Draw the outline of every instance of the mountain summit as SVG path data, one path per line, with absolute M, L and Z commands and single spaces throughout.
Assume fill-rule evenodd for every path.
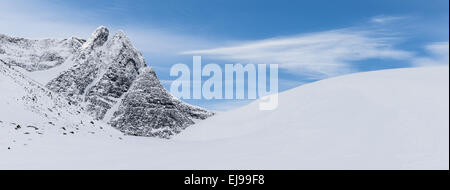
M 94 31 L 89 39 L 84 43 L 82 48 L 85 49 L 90 48 L 88 49 L 92 49 L 96 47 L 101 46 L 107 41 L 109 34 L 109 30 L 104 26 L 100 26 Z
M 152 68 L 148 67 L 142 55 L 132 44 L 123 31 L 119 31 L 111 37 L 108 28 L 100 25 L 87 40 L 72 38 L 64 40 L 45 39 L 41 40 L 31 40 L 20 38 L 13 38 L 5 36 L 0 36 L 0 40 L 4 42 L 1 48 L 0 57 L 6 64 L 23 68 L 30 73 L 37 71 L 41 72 L 59 70 L 55 77 L 46 82 L 45 86 L 54 92 L 69 98 L 73 104 L 79 105 L 94 118 L 110 124 L 126 134 L 140 136 L 154 136 L 164 138 L 169 138 L 173 135 L 178 133 L 190 125 L 194 124 L 194 119 L 204 119 L 214 114 L 204 109 L 181 102 L 164 89 Z

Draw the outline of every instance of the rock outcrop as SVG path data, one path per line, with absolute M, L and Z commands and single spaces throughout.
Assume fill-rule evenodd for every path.
M 69 58 L 73 65 L 46 84 L 47 88 L 70 99 L 72 103 L 82 106 L 84 110 L 96 119 L 105 121 L 126 134 L 141 136 L 154 136 L 164 138 L 169 138 L 173 135 L 178 133 L 190 125 L 194 124 L 194 119 L 204 119 L 214 114 L 204 109 L 184 103 L 173 96 L 164 89 L 152 68 L 148 67 L 141 53 L 135 49 L 123 31 L 118 31 L 115 35 L 111 36 L 107 28 L 102 26 L 95 30 L 87 40 L 72 38 L 61 40 L 29 40 L 21 38 L 13 38 L 5 36 L 0 36 L 0 41 L 8 43 L 6 48 L 0 45 L 0 55 L 7 64 L 24 68 L 31 72 L 56 67 L 62 64 Z
M 163 88 L 158 79 L 153 69 L 149 67 L 140 68 L 140 74 L 127 93 L 126 92 L 119 106 L 114 113 L 111 121 L 111 125 L 128 135 L 145 136 L 157 136 L 167 138 L 180 132 L 190 125 L 194 124 L 193 119 L 204 119 L 212 115 L 212 113 L 201 108 L 189 105 L 181 101 L 174 97 Z

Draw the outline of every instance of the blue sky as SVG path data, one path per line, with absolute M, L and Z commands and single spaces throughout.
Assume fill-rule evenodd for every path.
M 78 1 L 54 0 L 28 1 L 19 0 L 5 0 L 0 7 L 0 33 L 33 38 L 57 37 L 64 38 L 72 36 L 87 37 L 98 25 L 105 25 L 113 32 L 121 28 L 144 55 L 149 65 L 153 67 L 167 89 L 175 78 L 169 76 L 169 70 L 172 65 L 178 63 L 192 64 L 192 55 L 203 55 L 203 64 L 214 62 L 219 64 L 234 63 L 276 63 L 280 65 L 279 84 L 280 90 L 286 90 L 310 82 L 326 78 L 350 73 L 383 69 L 442 64 L 448 64 L 449 12 L 449 0 L 394 0 L 359 1 L 355 0 L 331 1 L 318 0 L 312 1 L 262 0 L 194 0 L 137 1 L 123 0 Z M 191 103 L 217 110 L 224 110 L 238 106 L 250 101 L 200 100 L 185 100 Z

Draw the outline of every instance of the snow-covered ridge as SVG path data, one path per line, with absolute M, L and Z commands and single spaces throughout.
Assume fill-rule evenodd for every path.
M 149 86 L 143 85 L 134 88 L 135 91 L 146 90 L 136 88 L 151 88 L 160 93 L 142 94 L 148 102 L 144 102 L 140 105 L 135 104 L 131 105 L 127 104 L 128 99 L 124 98 L 138 78 L 142 78 L 140 71 L 142 67 L 144 71 L 154 72 L 152 68 L 148 67 L 141 53 L 135 48 L 122 30 L 111 36 L 108 29 L 100 25 L 87 40 L 72 38 L 61 40 L 50 39 L 42 40 L 32 40 L 3 36 L 0 40 L 3 42 L 0 47 L 0 60 L 22 72 L 26 75 L 42 83 L 49 89 L 72 100 L 74 104 L 83 107 L 85 111 L 98 120 L 109 122 L 126 134 L 142 136 L 153 136 L 168 138 L 180 132 L 188 126 L 194 124 L 195 119 L 204 119 L 214 114 L 202 108 L 189 105 L 173 98 L 161 85 L 156 75 L 150 79 L 153 85 Z M 161 98 L 167 99 L 166 103 L 176 105 L 175 108 L 169 108 L 165 105 L 152 100 Z M 134 112 L 125 112 L 119 109 L 135 109 Z M 44 59 L 49 52 L 53 52 L 51 58 Z M 172 119 L 173 115 L 184 115 L 178 119 Z M 144 120 L 148 122 L 134 122 L 137 120 Z M 136 109 L 146 110 L 144 112 L 136 111 Z M 118 122 L 118 115 L 123 118 Z M 171 114 L 165 114 L 169 109 Z
M 258 109 L 259 100 L 231 111 L 218 114 L 214 117 L 198 123 L 175 138 L 181 139 L 202 140 L 220 139 L 245 135 L 251 135 L 255 132 L 268 127 L 280 132 L 284 131 L 288 128 L 301 130 L 307 128 L 312 130 L 326 128 L 334 131 L 340 128 L 351 127 L 374 130 L 378 128 L 401 127 L 421 128 L 423 130 L 430 126 L 441 127 L 442 130 L 448 130 L 449 119 L 448 115 L 449 87 L 449 66 L 444 66 L 432 67 L 399 69 L 365 72 L 331 78 L 311 83 L 283 92 L 279 94 L 279 107 L 272 111 L 262 111 Z
M 438 169 L 449 170 L 449 66 L 442 67 L 418 68 L 387 70 L 354 74 L 324 80 L 301 86 L 279 94 L 279 108 L 271 111 L 258 111 L 258 101 L 233 111 L 221 113 L 191 126 L 169 141 L 160 139 L 124 136 L 122 140 L 107 140 L 116 138 L 104 138 L 88 136 L 48 136 L 32 146 L 15 147 L 10 150 L 0 148 L 0 169 L 258 169 Z M 6 134 L 0 132 L 0 147 L 4 136 L 19 137 L 17 133 Z
M 218 155 L 199 158 L 216 162 L 204 165 L 200 164 L 196 166 L 203 168 L 234 169 L 238 168 L 247 169 L 372 169 L 449 169 L 449 70 L 448 66 L 442 66 L 385 70 L 353 74 L 328 79 L 304 85 L 279 94 L 279 107 L 271 111 L 259 111 L 257 101 L 243 107 L 217 115 L 188 128 L 173 139 L 182 143 L 193 142 L 209 144 L 209 150 L 206 146 L 197 151 L 191 149 L 192 154 L 208 150 L 210 155 Z
M 72 55 L 78 50 L 85 40 L 73 37 L 66 39 L 59 40 L 57 39 L 47 39 L 33 40 L 22 38 L 8 36 L 0 34 L 0 59 L 10 65 L 20 66 L 28 71 L 36 71 L 49 69 L 62 64 Z
M 0 103 L 0 132 L 2 136 L 1 144 L 10 148 L 21 145 L 20 143 L 26 144 L 33 139 L 42 137 L 50 134 L 63 136 L 95 134 L 102 135 L 120 135 L 119 131 L 115 131 L 103 123 L 97 122 L 91 117 L 85 113 L 82 108 L 71 103 L 72 101 L 65 97 L 53 92 L 31 79 L 21 73 L 9 65 L 0 60 L 0 84 L 1 88 Z M 28 139 L 24 142 L 18 142 L 25 139 Z
M 96 29 L 91 36 L 82 47 L 79 55 L 76 59 L 75 65 L 48 83 L 46 86 L 55 91 L 87 102 L 87 110 L 98 119 L 102 119 L 106 113 L 123 93 L 127 91 L 138 74 L 139 68 L 146 66 L 144 59 L 140 53 L 133 47 L 126 36 L 121 32 L 119 32 L 109 39 L 109 30 L 103 26 Z

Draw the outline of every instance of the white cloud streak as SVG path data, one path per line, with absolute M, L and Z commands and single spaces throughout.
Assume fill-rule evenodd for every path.
M 159 56 L 176 55 L 181 51 L 188 49 L 205 48 L 217 46 L 216 40 L 211 40 L 183 34 L 175 33 L 153 26 L 147 26 L 127 25 L 122 28 L 108 26 L 110 24 L 116 26 L 111 21 L 103 20 L 95 13 L 85 11 L 81 12 L 68 9 L 63 7 L 59 7 L 45 3 L 5 0 L 0 7 L 0 34 L 36 39 L 47 38 L 68 38 L 72 36 L 83 38 L 87 38 L 98 26 L 103 25 L 107 26 L 112 33 L 120 29 L 124 31 L 136 47 L 138 49 L 143 52 Z M 111 8 L 116 9 L 121 7 L 117 6 Z M 61 15 L 73 15 L 70 17 Z
M 406 51 L 394 48 L 393 45 L 394 38 L 378 37 L 375 33 L 364 31 L 359 31 L 352 29 L 342 29 L 297 36 L 262 40 L 244 43 L 238 45 L 226 47 L 221 47 L 212 49 L 198 50 L 182 52 L 182 54 L 188 54 L 209 56 L 213 58 L 253 63 L 278 64 L 280 68 L 298 73 L 314 75 L 318 77 L 327 77 L 342 74 L 352 70 L 351 63 L 353 61 L 363 60 L 372 58 L 407 59 L 412 57 L 411 53 Z
M 449 64 L 449 42 L 437 42 L 427 45 L 425 48 L 426 50 L 430 55 L 431 56 L 414 58 L 412 63 L 416 66 L 433 66 L 438 65 Z
M 313 33 L 304 35 L 269 39 L 241 43 L 233 46 L 222 46 L 220 40 L 212 40 L 204 38 L 174 33 L 158 28 L 143 28 L 139 26 L 126 26 L 125 31 L 137 49 L 151 56 L 155 55 L 168 57 L 177 55 L 179 51 L 183 54 L 191 54 L 208 56 L 229 61 L 257 63 L 277 63 L 281 68 L 297 73 L 307 74 L 317 78 L 321 78 L 352 72 L 351 62 L 373 58 L 404 59 L 411 59 L 415 65 L 429 65 L 448 61 L 448 44 L 437 43 L 426 47 L 432 56 L 415 58 L 410 52 L 394 48 L 395 39 L 383 37 L 375 32 L 369 32 L 352 28 Z M 53 6 L 49 8 L 47 4 L 7 0 L 0 7 L 0 33 L 15 36 L 31 38 L 46 38 L 50 37 L 65 38 L 73 36 L 85 38 L 99 25 L 108 25 L 107 21 L 98 20 L 85 22 L 81 19 L 90 18 L 89 12 L 72 12 L 63 8 Z M 371 19 L 372 23 L 386 23 L 405 18 L 390 16 L 378 16 Z M 60 15 L 73 15 L 71 19 Z M 121 28 L 110 28 L 112 32 Z M 195 51 L 185 51 L 193 48 Z
M 391 23 L 392 22 L 404 19 L 408 18 L 407 17 L 401 16 L 391 16 L 379 15 L 381 16 L 376 16 L 372 18 L 371 17 L 371 22 L 379 24 Z

